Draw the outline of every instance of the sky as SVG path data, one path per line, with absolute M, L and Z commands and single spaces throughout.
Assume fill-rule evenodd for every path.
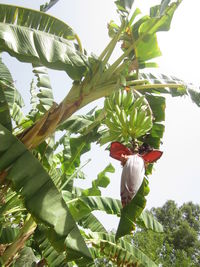
M 186 97 L 180 98 L 167 98 L 165 132 L 161 149 L 164 152 L 162 157 L 154 166 L 154 173 L 149 177 L 150 187 L 150 192 L 147 198 L 147 208 L 162 206 L 167 200 L 172 199 L 179 205 L 189 201 L 200 204 L 200 166 L 199 162 L 200 140 L 200 109 Z M 199 29 L 200 21 L 199 11 L 200 9 L 200 2 L 197 0 L 184 0 L 175 13 L 170 31 L 158 34 L 158 42 L 163 55 L 157 59 L 160 68 L 155 71 L 174 75 L 186 81 L 199 85 L 200 39 Z M 107 33 L 107 24 L 111 19 L 117 21 L 118 19 L 113 0 L 75 0 L 71 1 L 61 0 L 48 12 L 69 24 L 78 34 L 85 49 L 98 55 L 104 48 L 109 40 Z M 104 147 L 92 145 L 91 153 L 83 156 L 81 160 L 86 161 L 89 157 L 93 159 L 84 169 L 88 179 L 79 182 L 80 187 L 87 188 L 99 172 L 107 165 L 111 162 L 116 169 L 115 174 L 110 175 L 111 182 L 107 189 L 102 189 L 102 195 L 120 199 L 120 179 L 122 170 L 119 163 L 109 157 L 109 153 L 104 151 Z M 29 93 L 30 83 L 32 76 L 31 70 L 31 65 L 21 63 L 4 53 L 3 58 L 13 75 L 17 88 L 19 88 L 27 103 L 30 97 Z M 67 93 L 70 87 L 71 82 L 64 72 L 50 70 L 49 72 L 55 98 L 58 103 Z M 37 9 L 45 0 L 26 1 L 24 0 L 1 0 L 0 3 L 15 4 Z M 149 7 L 161 2 L 154 0 L 136 0 L 133 7 L 140 7 L 141 11 L 148 14 Z M 105 226 L 112 229 L 117 226 L 117 220 L 108 216 L 100 214 Z M 87 112 L 85 108 L 80 112 Z M 93 102 L 90 107 L 96 106 Z M 117 56 L 118 52 L 114 55 Z

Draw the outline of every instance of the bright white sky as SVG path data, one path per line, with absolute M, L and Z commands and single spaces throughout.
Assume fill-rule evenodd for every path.
M 187 98 L 170 98 L 167 103 L 166 118 L 166 129 L 163 141 L 162 149 L 164 153 L 161 159 L 155 165 L 155 172 L 149 177 L 150 185 L 150 194 L 148 195 L 147 208 L 155 207 L 163 205 L 169 199 L 174 199 L 180 206 L 183 202 L 192 201 L 195 203 L 200 203 L 200 166 L 199 162 L 200 140 L 200 109 Z M 184 0 L 175 13 L 170 32 L 159 33 L 158 37 L 159 43 L 163 56 L 157 60 L 161 68 L 158 71 L 174 75 L 187 81 L 199 84 L 200 40 L 199 28 L 200 22 L 199 9 L 200 11 L 200 2 L 197 0 Z M 100 53 L 108 42 L 107 27 L 107 22 L 118 19 L 115 9 L 114 0 L 75 0 L 71 1 L 61 0 L 48 12 L 69 24 L 78 34 L 84 46 L 88 52 Z M 80 186 L 88 187 L 91 182 L 102 169 L 111 162 L 116 167 L 116 174 L 110 175 L 111 183 L 107 189 L 101 191 L 103 195 L 119 198 L 119 193 L 121 170 L 119 163 L 109 157 L 108 152 L 104 152 L 102 148 L 93 146 L 92 152 L 88 155 L 83 157 L 84 160 L 91 156 L 92 162 L 84 169 L 88 177 L 88 181 L 82 181 Z M 27 100 L 30 97 L 28 92 L 31 79 L 31 66 L 25 64 L 19 63 L 5 54 L 4 58 L 7 64 L 12 71 L 16 84 Z M 64 72 L 51 71 L 49 72 L 52 83 L 55 97 L 58 102 L 65 96 L 70 86 L 70 81 L 66 76 Z M 2 0 L 1 3 L 16 4 L 38 9 L 40 4 L 45 2 L 45 0 L 30 1 L 16 0 Z M 135 0 L 135 7 L 140 7 L 142 11 L 148 13 L 149 7 L 160 2 L 155 0 Z M 110 217 L 100 215 L 103 220 L 104 225 L 110 228 L 116 227 L 117 220 L 110 220 Z

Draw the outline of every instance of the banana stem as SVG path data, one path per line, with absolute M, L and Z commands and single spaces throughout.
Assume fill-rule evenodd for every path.
M 96 83 L 97 85 L 100 79 L 102 80 L 100 81 L 104 80 L 104 74 L 107 73 L 107 70 L 104 72 L 105 67 L 109 60 L 113 52 L 123 30 L 124 30 L 125 24 L 123 21 L 122 24 L 118 32 L 115 36 L 109 43 L 102 53 L 99 57 L 98 59 L 100 63 L 97 64 L 94 68 L 92 72 L 93 72 L 93 76 L 91 80 L 90 81 L 90 87 L 88 88 L 88 92 L 92 86 L 93 87 Z
M 117 60 L 112 64 L 106 72 L 105 75 L 105 79 L 109 79 L 112 75 L 113 73 L 116 69 L 126 56 L 128 56 L 130 52 L 134 49 L 135 45 L 136 44 L 132 44 Z
M 110 40 L 110 41 L 103 51 L 98 58 L 101 62 L 107 53 L 109 49 L 113 42 L 113 39 Z
M 180 84 L 146 84 L 142 85 L 135 85 L 134 88 L 135 90 L 139 90 L 154 89 L 165 89 L 167 86 L 167 88 L 176 89 L 179 87 L 181 87 L 184 85 Z
M 131 86 L 136 85 L 134 86 L 138 85 L 142 85 L 147 84 L 150 82 L 147 80 L 135 80 L 131 81 L 127 81 L 126 84 L 127 86 Z
M 116 45 L 123 30 L 124 30 L 125 24 L 123 21 L 122 24 L 118 32 L 114 38 L 112 40 L 112 42 L 111 42 L 107 52 L 107 56 L 106 54 L 105 59 L 103 59 L 103 64 L 106 65 L 113 52 Z
M 75 38 L 79 46 L 80 52 L 83 53 L 83 50 L 81 42 L 79 37 L 76 33 L 75 36 Z
M 104 58 L 108 52 L 110 53 L 111 51 L 111 54 L 109 55 L 111 55 L 118 40 L 123 30 L 125 25 L 123 21 L 121 26 L 122 27 L 120 27 L 118 32 L 114 38 L 112 39 L 111 40 L 103 51 L 100 55 L 98 59 L 101 61 L 104 60 L 104 63 L 107 63 L 108 59 L 107 62 Z

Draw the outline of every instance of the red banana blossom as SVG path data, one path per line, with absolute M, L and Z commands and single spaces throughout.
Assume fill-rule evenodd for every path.
M 144 177 L 145 171 L 145 164 L 148 163 L 152 163 L 159 159 L 162 155 L 163 152 L 162 152 L 158 150 L 152 150 L 147 152 L 141 153 L 143 154 L 134 153 L 128 148 L 122 144 L 118 142 L 113 142 L 112 144 L 111 142 L 110 152 L 110 156 L 122 162 L 123 168 L 121 179 L 121 190 L 120 190 L 122 206 L 126 206 L 133 198 L 135 196 L 141 185 Z

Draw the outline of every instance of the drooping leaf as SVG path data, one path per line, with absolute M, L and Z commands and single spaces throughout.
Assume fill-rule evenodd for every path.
M 130 234 L 133 229 L 134 231 L 136 221 L 137 219 L 141 214 L 145 207 L 146 203 L 145 194 L 146 196 L 149 192 L 148 181 L 144 178 L 143 182 L 139 190 L 136 195 L 131 201 L 130 203 L 123 208 L 121 212 L 121 216 L 120 220 L 116 234 L 116 239 L 117 239 L 125 235 Z
M 62 250 L 64 249 L 64 244 L 72 250 L 76 250 L 79 255 L 90 257 L 89 252 L 75 222 L 72 217 L 60 194 L 49 176 L 37 160 L 26 148 L 20 141 L 1 125 L 0 126 L 0 171 L 9 168 L 8 174 L 6 179 L 11 182 L 14 189 L 23 197 L 25 205 L 27 209 L 37 221 L 39 221 L 49 226 L 48 235 L 53 245 Z M 72 242 L 75 237 L 79 239 L 79 245 L 73 242 Z
M 198 106 L 200 106 L 200 93 L 199 91 L 194 85 L 185 83 L 184 81 L 174 76 L 162 74 L 144 73 L 140 73 L 140 77 L 143 79 L 147 80 L 152 84 L 151 89 L 148 89 L 148 93 L 146 90 L 142 90 L 145 95 L 147 94 L 147 99 L 148 97 L 151 105 L 151 100 L 154 100 L 152 101 L 153 106 L 156 105 L 156 106 L 151 108 L 156 108 L 154 115 L 156 117 L 161 115 L 157 106 L 159 103 L 161 109 L 160 110 L 160 111 L 164 110 L 164 102 L 162 106 L 161 103 L 161 98 L 163 98 L 159 95 L 156 96 L 154 93 L 161 94 L 169 94 L 173 97 L 181 96 L 186 95 L 190 96 L 192 101 Z M 149 98 L 149 94 L 149 93 L 153 93 L 152 97 Z M 159 83 L 162 86 L 158 87 Z M 156 103 L 158 104 L 154 103 L 153 102 L 158 102 Z
M 74 39 L 75 34 L 72 28 L 68 25 L 62 21 L 50 15 L 36 10 L 30 9 L 24 7 L 14 6 L 4 4 L 0 4 L 0 21 L 3 22 L 10 24 L 14 24 L 20 26 L 26 27 L 32 29 L 38 30 L 42 32 L 44 32 L 68 39 Z
M 74 38 L 74 35 L 70 27 L 64 23 L 46 14 L 24 8 L 14 7 L 15 6 L 0 5 L 0 40 L 1 42 L 0 49 L 7 52 L 12 56 L 16 57 L 20 61 L 43 65 L 50 68 L 66 71 L 71 78 L 75 80 L 80 80 L 86 70 L 86 57 L 84 60 L 84 55 L 80 54 L 67 39 Z
M 69 193 L 64 191 L 62 192 L 63 196 L 63 197 L 67 204 L 69 208 L 71 213 L 75 219 L 75 220 L 79 220 L 90 213 L 95 210 L 99 210 L 104 211 L 109 214 L 114 214 L 120 216 L 121 202 L 118 200 L 106 197 L 96 196 L 86 196 L 75 198 L 71 201 L 72 196 L 69 200 Z
M 86 197 L 84 196 L 76 198 L 75 195 L 72 194 L 67 191 L 62 191 L 63 197 L 67 204 L 74 219 L 79 221 L 86 216 L 90 215 L 92 211 L 97 211 L 95 210 L 103 211 L 109 214 L 115 215 L 119 217 L 122 209 L 121 201 L 119 200 L 107 197 L 95 196 L 88 196 Z M 152 215 L 145 211 L 141 211 L 143 212 L 137 217 L 136 222 L 138 224 L 142 227 L 153 230 L 153 231 L 158 232 L 162 231 L 162 227 Z

